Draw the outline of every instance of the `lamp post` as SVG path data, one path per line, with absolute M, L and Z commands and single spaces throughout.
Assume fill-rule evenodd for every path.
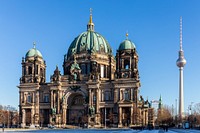
M 7 106 L 8 116 L 8 121 L 7 128 L 9 128 L 9 121 L 10 123 L 9 118 L 10 106 L 10 105 Z
M 106 128 L 106 106 L 105 108 L 105 130 Z

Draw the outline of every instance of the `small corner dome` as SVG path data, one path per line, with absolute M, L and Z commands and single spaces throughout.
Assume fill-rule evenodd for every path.
M 35 48 L 35 45 L 34 48 L 31 49 L 26 53 L 25 58 L 32 57 L 41 57 L 42 59 L 42 55 L 40 51 Z
M 121 43 L 120 44 L 119 49 L 117 50 L 122 50 L 135 49 L 136 48 L 134 43 L 131 41 L 127 39 L 125 40 Z

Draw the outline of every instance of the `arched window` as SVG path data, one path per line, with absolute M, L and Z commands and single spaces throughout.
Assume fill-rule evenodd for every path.
M 87 73 L 85 74 L 90 74 L 90 64 L 87 64 Z
M 23 70 L 25 76 L 26 74 L 26 67 L 23 67 Z
M 32 67 L 30 65 L 28 68 L 28 73 L 29 75 L 32 74 Z
M 40 68 L 40 76 L 43 77 L 44 73 L 42 68 Z
M 96 95 L 94 95 L 93 98 L 93 103 L 96 103 Z
M 37 75 L 38 73 L 38 65 L 36 65 L 35 72 Z
M 101 65 L 100 70 L 101 78 L 105 77 L 104 76 L 104 65 Z
M 129 97 L 129 91 L 128 90 L 124 90 L 124 100 L 130 100 Z
M 104 100 L 106 101 L 110 101 L 111 99 L 111 92 L 109 91 L 105 91 L 104 94 Z
M 124 59 L 124 69 L 129 69 L 130 67 L 130 61 L 126 59 L 125 61 Z
M 32 98 L 30 94 L 28 94 L 27 98 L 27 102 L 30 103 L 32 102 Z
M 126 64 L 125 69 L 129 69 L 129 65 L 127 65 Z
M 81 64 L 81 72 L 82 74 L 86 74 L 86 69 L 85 64 Z
M 44 96 L 44 101 L 45 103 L 49 102 L 49 96 L 50 95 L 46 94 Z

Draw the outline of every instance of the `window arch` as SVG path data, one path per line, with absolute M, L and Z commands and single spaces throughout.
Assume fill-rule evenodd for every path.
M 124 100 L 130 100 L 129 94 L 129 90 L 125 89 L 124 92 Z
M 110 101 L 111 99 L 111 92 L 109 91 L 105 91 L 104 94 L 104 101 Z
M 124 69 L 129 69 L 130 67 L 130 61 L 128 60 L 124 60 Z
M 43 69 L 41 67 L 40 69 L 40 76 L 43 77 L 44 73 Z
M 29 75 L 32 74 L 32 67 L 30 65 L 28 68 L 28 73 Z
M 82 74 L 86 74 L 86 65 L 85 64 L 81 64 L 81 72 Z
M 32 102 L 32 98 L 30 94 L 28 94 L 27 97 L 27 102 L 30 103 Z

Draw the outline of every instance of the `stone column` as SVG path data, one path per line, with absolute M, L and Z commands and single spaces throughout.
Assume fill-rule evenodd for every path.
M 39 91 L 36 91 L 35 97 L 35 101 L 36 105 L 34 106 L 35 108 L 35 113 L 34 111 L 35 117 L 35 123 L 33 124 L 39 125 L 39 118 L 40 114 L 39 109 Z
M 123 90 L 122 89 L 118 89 L 120 90 L 120 101 L 123 100 Z
M 117 91 L 118 93 L 118 88 L 114 88 L 114 102 L 115 104 L 118 100 L 118 94 Z
M 40 75 L 40 69 L 41 65 L 39 63 L 38 65 L 38 69 L 37 72 L 38 70 L 38 75 Z
M 99 89 L 97 87 L 96 92 L 96 123 L 99 124 L 100 124 L 100 118 L 99 120 L 100 115 L 99 106 Z
M 51 108 L 53 108 L 53 90 L 51 90 Z
M 63 109 L 62 116 L 62 125 L 65 126 L 66 125 L 67 113 L 66 104 L 63 104 L 63 106 L 62 111 Z
M 28 66 L 25 67 L 26 71 L 26 75 L 30 74 L 28 72 Z
M 22 67 L 22 78 L 25 74 L 24 71 L 25 67 L 23 65 Z
M 92 96 L 91 89 L 89 89 L 89 108 L 91 106 L 92 102 Z
M 23 129 L 26 125 L 26 113 L 25 109 L 22 109 L 22 121 L 21 126 Z
M 107 65 L 105 65 L 105 72 L 106 70 L 105 74 L 105 78 L 108 78 L 108 73 L 107 72 L 108 68 L 107 70 Z
M 93 107 L 94 101 L 94 90 L 92 90 L 91 93 L 91 104 Z
M 101 91 L 102 99 L 103 102 L 104 100 L 104 92 L 105 92 L 103 88 Z
M 119 117 L 119 122 L 118 127 L 122 127 L 122 107 L 119 107 L 119 114 L 118 119 Z
M 148 113 L 146 109 L 145 111 L 145 125 L 149 124 L 148 123 Z
M 58 101 L 57 108 L 57 112 L 59 115 L 60 111 L 60 90 L 58 90 L 57 103 Z
M 35 120 L 34 116 L 35 114 L 34 107 L 32 107 L 31 112 L 31 125 L 32 125 L 36 124 L 33 122 L 35 121 L 34 118 Z
M 122 59 L 122 63 L 121 66 L 122 64 L 122 69 L 124 69 L 124 59 Z
M 27 102 L 27 98 L 26 100 L 27 97 L 24 91 L 23 95 L 24 93 L 24 102 L 26 105 Z
M 19 100 L 20 106 L 22 103 L 22 99 L 23 101 L 22 96 L 22 92 L 19 92 Z
M 33 92 L 32 95 L 32 103 L 34 106 L 35 102 L 35 92 Z
M 131 123 L 129 124 L 133 125 L 133 119 L 134 121 L 133 116 L 133 105 L 131 108 L 131 117 L 130 115 L 131 119 Z
M 133 88 L 130 89 L 131 93 L 131 99 L 133 102 L 133 96 L 134 92 Z
M 96 113 L 99 113 L 99 89 L 96 89 Z

